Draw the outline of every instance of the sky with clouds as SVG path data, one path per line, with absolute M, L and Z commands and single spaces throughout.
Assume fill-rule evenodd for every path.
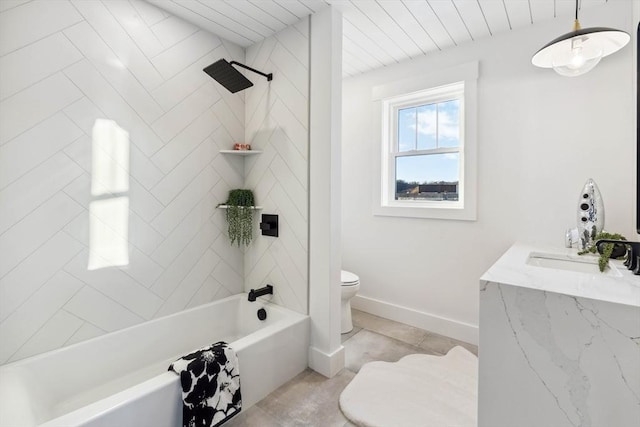
M 459 116 L 460 100 L 455 100 L 398 110 L 398 151 L 403 152 L 414 150 L 423 150 L 444 147 L 457 147 L 459 143 Z M 459 156 L 456 152 L 446 154 L 439 154 L 397 157 L 396 164 L 396 178 L 409 182 L 458 181 L 458 162 Z

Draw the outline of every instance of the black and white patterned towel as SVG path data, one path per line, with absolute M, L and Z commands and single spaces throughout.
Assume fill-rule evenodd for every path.
M 212 427 L 219 426 L 241 411 L 241 400 L 239 370 L 237 357 L 234 350 L 224 342 L 218 342 L 212 345 L 196 351 L 185 356 L 171 364 L 169 369 L 177 373 L 180 377 L 182 387 L 183 409 L 183 427 Z

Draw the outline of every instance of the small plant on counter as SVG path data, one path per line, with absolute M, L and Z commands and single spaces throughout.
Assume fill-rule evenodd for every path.
M 610 243 L 604 243 L 602 246 L 602 251 L 599 258 L 598 263 L 600 271 L 603 272 L 607 267 L 610 258 L 623 258 L 626 251 L 625 245 Z M 627 240 L 625 237 L 617 233 L 610 233 L 602 231 L 593 238 L 594 244 L 589 248 L 578 252 L 578 255 L 583 255 L 589 253 L 595 254 L 597 250 L 595 242 L 602 239 L 617 240 Z M 622 253 L 623 255 L 614 254 L 614 249 L 619 248 L 623 248 L 617 253 Z
M 239 246 L 243 245 L 247 246 L 252 242 L 253 220 L 253 211 L 252 209 L 255 205 L 254 196 L 251 190 L 241 189 L 230 190 L 228 199 L 225 205 L 227 205 L 226 216 L 228 224 L 228 233 L 232 246 L 235 242 Z

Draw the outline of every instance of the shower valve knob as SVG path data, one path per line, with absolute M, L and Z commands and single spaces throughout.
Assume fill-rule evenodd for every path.
M 260 223 L 259 227 L 262 231 L 262 235 L 270 236 L 274 237 L 278 237 L 278 215 L 262 214 L 262 219 Z

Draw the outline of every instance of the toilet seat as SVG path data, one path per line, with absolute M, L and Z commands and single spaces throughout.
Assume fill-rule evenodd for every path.
M 355 274 L 351 272 L 343 270 L 341 270 L 341 285 L 344 286 L 355 286 L 359 284 L 359 277 Z

